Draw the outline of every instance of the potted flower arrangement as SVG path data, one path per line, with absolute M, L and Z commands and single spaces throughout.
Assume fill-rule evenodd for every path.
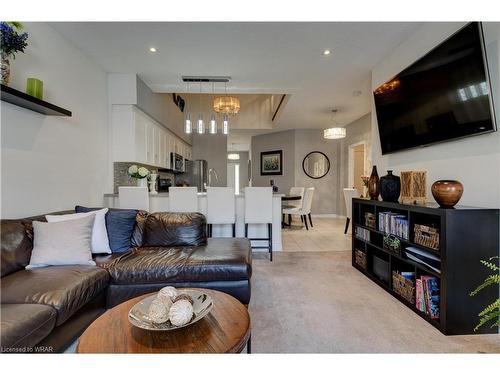
M 0 22 L 0 28 L 1 40 L 0 44 L 1 58 L 1 83 L 5 85 L 9 85 L 10 75 L 10 64 L 9 57 L 15 58 L 15 54 L 18 52 L 23 52 L 27 45 L 28 34 L 26 32 L 20 33 L 23 27 L 21 23 L 17 22 Z
M 133 178 L 136 179 L 137 185 L 137 186 L 142 187 L 147 187 L 147 178 L 150 174 L 150 172 L 147 168 L 143 167 L 139 167 L 136 165 L 131 165 L 128 169 L 128 175 Z

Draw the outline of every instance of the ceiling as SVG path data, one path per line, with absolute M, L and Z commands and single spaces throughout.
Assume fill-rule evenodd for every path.
M 379 60 L 406 39 L 420 24 L 416 23 L 381 22 L 283 23 L 224 23 L 92 22 L 68 23 L 51 23 L 51 25 L 108 72 L 136 73 L 154 92 L 186 92 L 186 84 L 181 81 L 181 75 L 202 75 L 231 76 L 232 80 L 227 87 L 227 92 L 247 94 L 290 94 L 289 100 L 273 127 L 275 131 L 296 128 L 320 129 L 330 126 L 332 122 L 330 112 L 333 107 L 339 110 L 335 118 L 338 124 L 346 125 L 369 112 L 371 99 L 370 72 Z M 329 49 L 333 52 L 328 57 L 322 54 L 323 49 Z M 215 86 L 216 91 L 222 92 L 225 88 L 220 84 Z M 203 90 L 210 93 L 213 87 L 206 85 Z M 156 54 L 149 51 L 151 45 L 157 49 Z M 354 91 L 362 91 L 359 96 L 352 95 Z M 256 129 L 255 124 L 249 124 L 248 129 Z

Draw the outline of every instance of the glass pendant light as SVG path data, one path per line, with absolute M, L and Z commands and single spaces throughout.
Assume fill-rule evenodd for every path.
M 216 115 L 217 114 L 213 113 L 211 114 L 211 118 L 209 126 L 209 133 L 212 134 L 217 134 L 217 126 Z M 214 95 L 215 94 L 214 89 L 214 82 L 212 82 L 212 95 Z
M 209 133 L 212 134 L 217 134 L 217 125 L 216 118 L 215 114 L 212 114 L 211 117 L 209 128 Z
M 186 112 L 184 128 L 186 134 L 191 134 L 192 132 L 191 114 L 188 110 L 188 107 L 186 111 Z M 189 82 L 187 82 L 187 93 L 189 96 Z
M 225 113 L 223 116 L 222 128 L 222 132 L 225 136 L 226 135 L 229 133 L 229 119 L 228 114 Z
M 200 134 L 204 134 L 205 132 L 205 125 L 203 120 L 202 105 L 202 86 L 200 81 L 200 99 L 199 114 L 197 126 L 197 133 Z
M 191 114 L 189 113 L 187 113 L 185 117 L 185 133 L 187 134 L 191 134 L 192 132 Z

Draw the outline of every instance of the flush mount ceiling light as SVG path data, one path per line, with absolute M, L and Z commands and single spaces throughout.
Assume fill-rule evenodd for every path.
M 325 139 L 341 139 L 346 137 L 346 129 L 343 127 L 336 126 L 336 127 L 329 128 L 324 130 L 323 135 Z M 335 114 L 336 114 L 338 110 L 333 108 L 332 113 L 332 118 L 335 124 L 336 124 L 336 122 L 333 118 Z
M 150 46 L 149 51 L 155 53 L 153 52 L 157 52 L 157 49 L 155 47 L 151 47 Z
M 230 153 L 230 155 L 229 153 L 227 157 L 228 159 L 229 160 L 238 160 L 240 159 L 240 155 L 236 153 Z
M 324 51 L 323 49 L 322 55 L 327 56 L 331 54 L 331 50 L 329 49 L 325 49 Z

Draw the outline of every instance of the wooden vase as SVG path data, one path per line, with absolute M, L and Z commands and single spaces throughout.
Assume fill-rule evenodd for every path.
M 374 200 L 378 200 L 379 192 L 379 177 L 377 171 L 377 167 L 373 166 L 371 175 L 368 182 L 368 193 L 370 197 L 370 199 Z
M 442 207 L 446 208 L 450 208 L 456 205 L 460 199 L 463 193 L 463 185 L 459 181 L 451 180 L 441 180 L 434 182 L 431 188 L 432 194 L 437 203 Z

